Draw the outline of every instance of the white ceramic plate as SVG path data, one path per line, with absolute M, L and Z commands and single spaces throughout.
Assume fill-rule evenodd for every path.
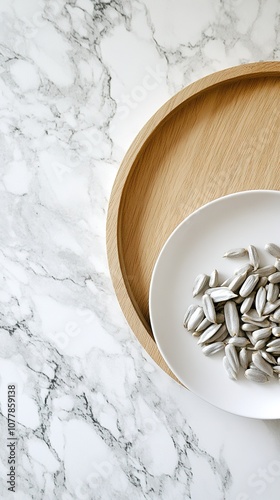
M 262 265 L 274 263 L 274 259 L 263 250 L 266 243 L 273 242 L 280 245 L 280 191 L 257 190 L 237 193 L 220 198 L 202 207 L 187 218 L 177 227 L 165 244 L 158 258 L 152 276 L 149 301 L 151 323 L 155 339 L 162 355 L 171 369 L 180 381 L 193 392 L 210 403 L 224 410 L 243 416 L 265 419 L 280 419 L 280 384 L 276 378 L 265 384 L 259 384 L 246 380 L 242 372 L 236 381 L 229 379 L 222 365 L 223 351 L 209 357 L 204 356 L 196 340 L 182 325 L 184 314 L 190 303 L 201 303 L 201 299 L 192 297 L 192 288 L 195 277 L 200 273 L 210 274 L 215 267 L 224 278 L 233 274 L 234 270 L 247 262 L 246 257 L 235 259 L 226 259 L 222 257 L 227 250 L 237 247 L 245 247 L 251 244 L 255 245 L 261 254 Z

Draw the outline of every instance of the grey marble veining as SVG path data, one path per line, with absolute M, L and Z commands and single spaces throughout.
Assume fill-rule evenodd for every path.
M 279 421 L 263 422 L 234 416 L 212 407 L 178 385 L 160 370 L 143 350 L 127 326 L 114 294 L 107 265 L 105 241 L 106 214 L 111 188 L 121 160 L 130 143 L 149 117 L 170 97 L 188 83 L 214 71 L 246 62 L 279 59 L 279 35 L 280 3 L 276 0 L 234 0 L 166 1 L 14 0 L 7 2 L 0 1 L 0 155 L 1 177 L 0 261 L 1 265 L 0 309 L 1 331 L 0 356 L 0 498 L 22 500 L 75 500 L 151 499 L 234 500 L 277 499 L 280 484 Z M 17 440 L 16 493 L 9 492 L 7 482 L 8 463 L 7 388 L 10 383 L 17 386 Z

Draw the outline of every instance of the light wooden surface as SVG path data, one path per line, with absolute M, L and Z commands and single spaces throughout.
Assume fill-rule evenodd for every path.
M 107 244 L 108 260 L 115 291 L 127 321 L 142 345 L 159 366 L 175 378 L 160 355 L 152 335 L 149 320 L 148 300 L 151 275 L 155 262 L 164 243 L 176 226 L 187 216 L 200 206 L 211 200 L 230 193 L 251 189 L 280 189 L 280 62 L 263 62 L 239 66 L 207 76 L 185 88 L 166 103 L 149 121 L 136 138 L 127 153 L 118 172 L 109 203 L 107 222 Z

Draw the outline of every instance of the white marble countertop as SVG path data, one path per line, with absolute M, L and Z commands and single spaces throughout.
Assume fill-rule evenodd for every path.
M 107 265 L 105 241 L 106 211 L 114 179 L 121 161 L 132 140 L 151 115 L 174 93 L 196 79 L 220 69 L 248 62 L 280 59 L 280 0 L 129 0 L 101 1 L 93 0 L 0 0 L 0 37 L 1 182 L 0 259 L 1 264 L 0 423 L 0 499 L 33 500 L 112 500 L 151 499 L 234 500 L 279 499 L 280 479 L 280 421 L 260 421 L 238 417 L 214 408 L 178 385 L 157 367 L 141 347 L 127 325 L 114 294 Z M 16 385 L 16 415 L 10 402 L 10 416 L 8 425 L 8 386 Z

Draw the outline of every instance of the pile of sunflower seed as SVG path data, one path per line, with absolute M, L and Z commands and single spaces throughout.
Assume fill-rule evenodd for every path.
M 265 244 L 265 250 L 276 259 L 273 265 L 260 266 L 260 255 L 255 246 L 250 245 L 246 248 L 238 248 L 230 250 L 223 255 L 227 258 L 248 257 L 248 263 L 235 271 L 234 275 L 219 285 L 219 272 L 215 269 L 210 275 L 200 274 L 196 277 L 193 288 L 193 297 L 201 297 L 201 305 L 193 304 L 189 306 L 183 320 L 183 325 L 194 337 L 198 337 L 198 344 L 202 347 L 202 351 L 207 357 L 224 350 L 223 365 L 230 379 L 236 380 L 242 368 L 246 378 L 254 382 L 265 383 L 277 376 L 280 382 L 280 247 L 272 243 Z

